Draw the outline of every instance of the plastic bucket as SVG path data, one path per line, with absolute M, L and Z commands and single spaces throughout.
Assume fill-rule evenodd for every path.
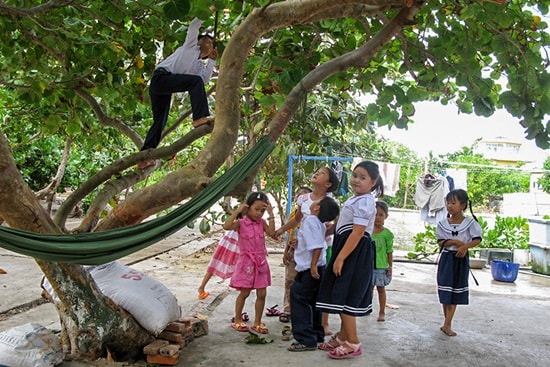
M 491 260 L 491 270 L 494 280 L 505 282 L 514 282 L 517 277 L 520 265 L 519 263 L 507 262 L 508 261 Z

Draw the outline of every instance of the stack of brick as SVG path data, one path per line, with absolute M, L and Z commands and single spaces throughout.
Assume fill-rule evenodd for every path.
M 177 365 L 182 349 L 186 347 L 192 342 L 194 338 L 208 334 L 208 324 L 207 317 L 199 315 L 193 317 L 189 317 L 170 323 L 158 336 L 154 341 L 144 347 L 143 351 L 149 364 L 168 365 Z

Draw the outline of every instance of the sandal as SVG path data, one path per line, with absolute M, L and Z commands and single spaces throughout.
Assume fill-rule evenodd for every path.
M 238 331 L 245 332 L 249 331 L 249 326 L 244 323 L 238 323 L 232 322 L 231 325 L 232 328 Z
M 328 357 L 335 359 L 345 359 L 362 355 L 361 343 L 353 344 L 346 341 L 342 345 L 336 348 L 328 353 Z M 346 348 L 351 348 L 351 351 L 350 351 Z
M 270 332 L 264 323 L 260 323 L 262 324 L 255 325 L 251 327 L 251 331 L 254 332 L 261 334 L 267 334 Z
M 329 342 L 318 343 L 318 349 L 325 351 L 333 351 L 337 348 L 344 344 L 343 343 L 338 337 L 339 333 L 335 334 L 337 335 L 332 336 Z
M 292 331 L 290 326 L 284 326 L 282 330 L 282 338 L 280 338 L 284 341 L 290 341 L 293 337 Z
M 269 308 L 266 309 L 266 316 L 279 316 L 283 314 L 280 310 L 277 309 L 278 305 L 274 305 L 273 307 Z
M 286 349 L 289 351 L 294 352 L 309 351 L 313 351 L 317 349 L 315 346 L 311 347 L 309 347 L 305 345 L 298 342 L 294 342 Z
M 279 321 L 284 323 L 288 323 L 290 320 L 290 315 L 287 313 L 281 313 L 279 316 Z
M 243 322 L 245 322 L 249 321 L 249 317 L 247 313 L 248 312 L 244 312 L 241 314 L 241 318 Z M 234 323 L 235 321 L 235 317 L 232 317 L 231 322 Z

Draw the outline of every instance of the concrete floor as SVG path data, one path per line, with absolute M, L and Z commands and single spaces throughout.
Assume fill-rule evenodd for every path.
M 179 245 L 162 243 L 120 261 L 161 281 L 175 294 L 184 314 L 197 312 L 209 316 L 209 334 L 194 340 L 190 346 L 182 350 L 178 366 L 297 366 L 301 364 L 323 367 L 338 364 L 349 366 L 542 366 L 550 366 L 550 277 L 536 275 L 529 271 L 521 271 L 515 283 L 504 283 L 493 280 L 490 268 L 474 270 L 479 286 L 470 278 L 470 306 L 458 306 L 453 327 L 459 336 L 449 337 L 439 330 L 443 318 L 435 287 L 435 265 L 395 261 L 393 282 L 387 287 L 388 302 L 400 308 L 386 310 L 386 322 L 377 322 L 378 304 L 376 292 L 373 315 L 357 319 L 364 355 L 345 361 L 330 360 L 321 350 L 295 353 L 285 350 L 291 342 L 281 340 L 282 324 L 274 317 L 263 317 L 271 333 L 265 337 L 274 339 L 273 343 L 258 345 L 244 343 L 245 334 L 235 331 L 229 327 L 237 292 L 229 289 L 226 282 L 219 284 L 215 278 L 207 285 L 211 295 L 201 302 L 197 298 L 196 289 L 202 278 L 211 254 L 196 251 L 211 243 L 212 239 L 198 239 L 186 233 L 178 241 Z M 0 331 L 29 322 L 37 322 L 49 328 L 58 328 L 58 317 L 53 305 L 46 303 L 14 315 L 4 314 L 7 309 L 39 298 L 41 273 L 33 260 L 0 249 L 0 268 L 8 270 L 8 274 L 0 275 Z M 269 258 L 273 277 L 266 306 L 282 305 L 284 268 L 280 264 L 282 255 L 273 252 Z M 102 366 L 126 366 L 130 364 L 99 361 L 94 363 L 64 362 L 61 367 Z M 252 316 L 254 312 L 254 292 L 247 301 L 245 309 Z M 332 330 L 338 330 L 339 318 L 333 314 L 330 319 Z M 146 366 L 145 361 L 138 361 L 132 366 Z

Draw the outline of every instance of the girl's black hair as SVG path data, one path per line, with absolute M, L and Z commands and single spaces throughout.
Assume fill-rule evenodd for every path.
M 252 192 L 247 198 L 246 203 L 249 207 L 256 201 L 262 201 L 268 204 L 269 204 L 269 199 L 267 195 L 265 193 L 261 192 Z
M 383 197 L 384 191 L 384 186 L 382 178 L 380 174 L 379 168 L 377 164 L 371 161 L 362 161 L 356 165 L 354 169 L 360 167 L 366 170 L 371 178 L 375 180 L 375 184 L 372 188 L 373 195 L 376 197 Z
M 446 196 L 446 200 L 447 202 L 453 200 L 453 199 L 457 200 L 460 204 L 465 204 L 465 210 L 468 206 L 470 210 L 471 215 L 474 219 L 474 220 L 478 221 L 477 217 L 474 214 L 472 208 L 472 203 L 469 199 L 468 195 L 466 191 L 462 189 L 454 189 L 449 192 Z

